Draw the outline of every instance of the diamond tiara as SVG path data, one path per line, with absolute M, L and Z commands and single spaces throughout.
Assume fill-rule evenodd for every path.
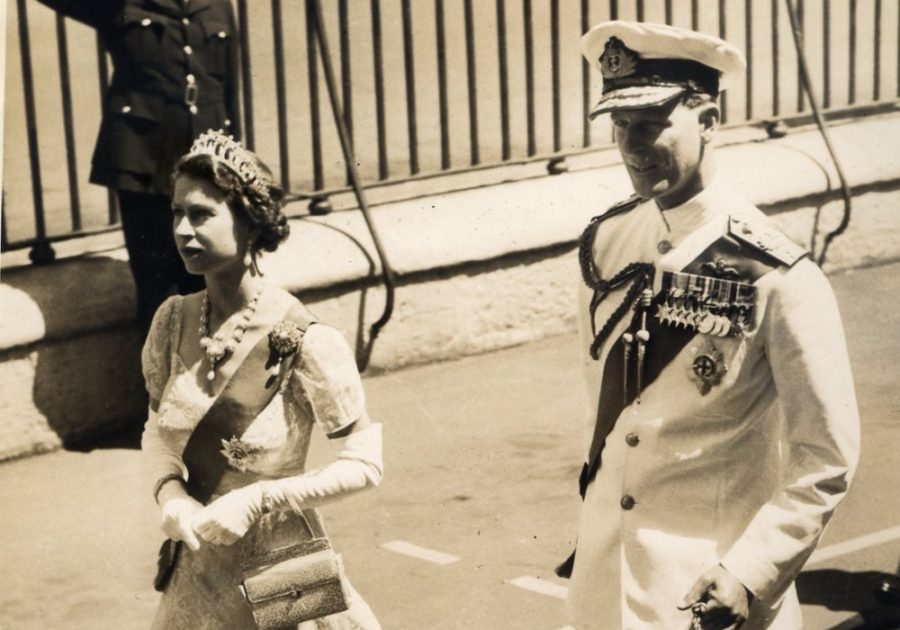
M 230 135 L 226 135 L 223 130 L 207 130 L 195 140 L 190 149 L 187 158 L 200 155 L 207 155 L 213 157 L 222 162 L 238 175 L 244 183 L 263 196 L 268 195 L 268 188 L 252 154 Z

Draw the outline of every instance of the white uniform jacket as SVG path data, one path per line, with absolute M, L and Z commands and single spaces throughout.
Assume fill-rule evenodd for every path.
M 632 262 L 654 263 L 653 304 L 649 309 L 641 394 L 637 401 L 637 341 L 626 364 L 621 339 L 628 330 L 636 338 L 641 318 L 629 308 L 600 347 L 597 361 L 587 355 L 593 336 L 589 313 L 593 290 L 583 287 L 579 314 L 589 404 L 585 446 L 586 475 L 599 407 L 612 411 L 593 473 L 581 479 L 586 486 L 569 598 L 576 630 L 686 630 L 692 614 L 675 608 L 702 573 L 720 562 L 755 595 L 745 630 L 800 628 L 800 611 L 793 582 L 818 541 L 831 514 L 847 490 L 858 460 L 859 419 L 842 326 L 833 293 L 823 273 L 757 209 L 722 185 L 715 184 L 681 206 L 661 212 L 652 200 L 598 222 L 589 250 L 597 276 L 608 279 Z M 739 335 L 720 336 L 662 322 L 656 317 L 666 271 L 687 270 L 695 274 L 736 278 L 755 287 L 751 315 Z M 594 327 L 598 332 L 627 295 L 627 281 L 595 306 Z

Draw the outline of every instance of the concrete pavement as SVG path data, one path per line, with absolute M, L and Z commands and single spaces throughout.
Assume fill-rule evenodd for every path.
M 564 335 L 508 350 L 366 378 L 370 415 L 385 423 L 386 478 L 381 488 L 327 508 L 324 513 L 336 546 L 343 552 L 349 575 L 388 630 L 448 629 L 556 630 L 565 624 L 561 581 L 552 576 L 552 567 L 570 551 L 578 516 L 577 483 L 582 401 L 575 335 Z M 63 452 L 0 464 L 0 629 L 135 630 L 148 627 L 157 599 L 150 586 L 158 543 L 157 517 L 135 450 L 107 448 L 85 453 Z M 867 586 L 881 574 L 895 570 L 900 556 L 900 495 L 895 471 L 900 470 L 900 398 L 896 388 L 900 374 L 895 352 L 900 326 L 895 297 L 900 290 L 900 263 L 832 276 L 844 319 L 863 420 L 863 456 L 855 484 L 830 525 L 820 547 L 826 555 L 804 573 L 800 582 L 807 628 L 859 627 L 859 620 L 843 623 L 862 609 L 870 620 L 876 603 Z M 321 438 L 313 444 L 312 465 L 328 456 Z

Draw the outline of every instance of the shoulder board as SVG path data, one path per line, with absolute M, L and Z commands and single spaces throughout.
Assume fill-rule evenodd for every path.
M 741 242 L 750 246 L 789 267 L 808 254 L 807 250 L 796 243 L 774 226 L 762 220 L 737 216 L 730 216 L 729 221 L 729 235 Z

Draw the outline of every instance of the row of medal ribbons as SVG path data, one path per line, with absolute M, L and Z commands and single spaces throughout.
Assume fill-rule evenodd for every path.
M 681 272 L 665 271 L 662 276 L 661 296 L 657 300 L 656 317 L 662 324 L 694 330 L 702 334 L 722 337 L 739 335 L 743 331 L 752 327 L 756 297 L 756 287 L 748 283 Z

